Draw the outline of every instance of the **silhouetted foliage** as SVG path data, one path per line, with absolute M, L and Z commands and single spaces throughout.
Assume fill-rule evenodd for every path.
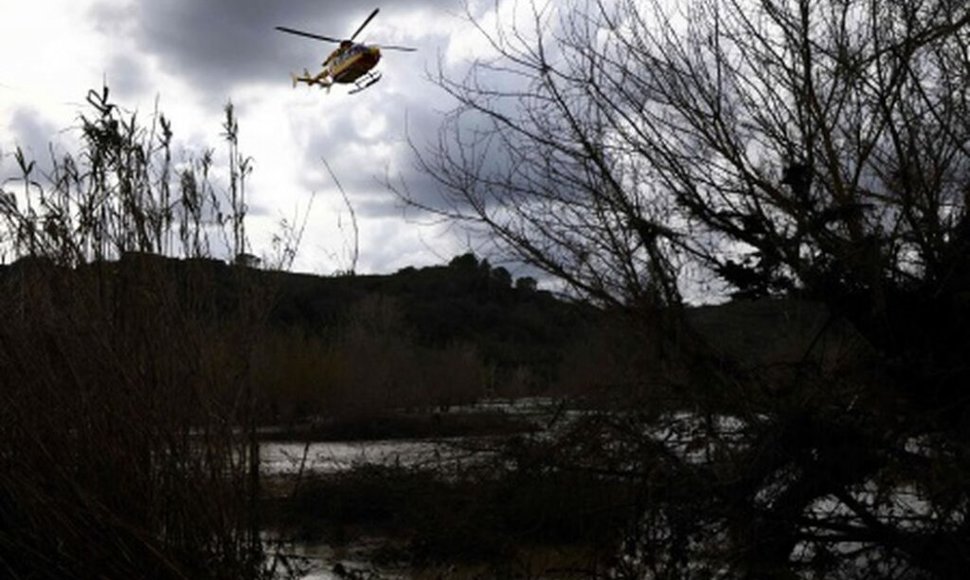
M 640 407 L 627 400 L 585 423 L 604 433 L 602 446 L 564 435 L 569 463 L 640 483 L 642 496 L 628 528 L 629 555 L 616 573 L 633 577 L 960 577 L 970 562 L 968 418 L 970 264 L 967 195 L 970 185 L 970 96 L 965 89 L 970 12 L 963 2 L 888 3 L 877 1 L 638 2 L 622 1 L 520 6 L 514 24 L 479 27 L 498 55 L 458 80 L 441 76 L 437 82 L 460 103 L 445 119 L 438 142 L 419 161 L 441 188 L 444 202 L 424 207 L 492 236 L 499 247 L 562 280 L 577 293 L 626 313 L 638 326 L 653 367 L 643 370 Z M 796 297 L 821 305 L 823 322 L 799 355 L 765 359 L 725 347 L 731 338 L 701 330 L 697 317 L 683 311 L 681 293 L 705 288 L 708 297 Z M 839 356 L 835 344 L 853 332 L 864 346 Z M 763 345 L 773 328 L 755 323 Z
M 244 251 L 244 179 L 249 167 L 236 150 L 236 123 L 228 106 L 225 136 L 232 161 L 228 202 L 209 180 L 213 154 L 207 151 L 176 168 L 171 156 L 172 127 L 160 113 L 143 122 L 111 101 L 106 88 L 88 93 L 89 110 L 80 115 L 80 150 L 52 158 L 52 172 L 44 176 L 17 151 L 20 178 L 4 184 L 0 196 L 0 253 L 16 261 L 0 269 L 0 574 L 13 578 L 264 578 L 267 550 L 262 542 L 256 508 L 260 482 L 258 443 L 255 437 L 255 404 L 249 367 L 253 341 L 264 326 L 272 292 L 248 276 L 250 270 L 212 259 L 210 239 L 222 236 L 226 249 Z

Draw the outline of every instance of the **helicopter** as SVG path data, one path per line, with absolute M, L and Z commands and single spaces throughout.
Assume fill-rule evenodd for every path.
M 283 26 L 277 26 L 275 30 L 322 41 L 338 43 L 338 47 L 321 63 L 323 68 L 318 74 L 312 74 L 305 68 L 302 75 L 290 74 L 294 88 L 299 83 L 305 83 L 309 86 L 317 85 L 328 90 L 335 84 L 353 84 L 354 88 L 348 94 L 354 94 L 367 88 L 380 80 L 381 74 L 373 69 L 381 59 L 381 49 L 411 52 L 417 49 L 403 46 L 380 46 L 357 43 L 353 41 L 378 13 L 379 9 L 375 8 L 348 40 L 319 35 Z

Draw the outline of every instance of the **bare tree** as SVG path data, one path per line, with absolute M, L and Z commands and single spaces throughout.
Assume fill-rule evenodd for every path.
M 573 3 L 555 10 L 532 4 L 492 30 L 477 22 L 495 57 L 478 61 L 463 79 L 437 78 L 458 105 L 445 119 L 436 145 L 419 153 L 419 162 L 441 189 L 441 203 L 412 202 L 488 233 L 505 249 L 548 272 L 595 301 L 625 307 L 678 306 L 683 292 L 706 280 L 712 293 L 748 296 L 796 295 L 823 301 L 835 319 L 848 319 L 874 353 L 863 368 L 826 367 L 808 355 L 788 374 L 750 372 L 708 354 L 687 360 L 682 398 L 703 405 L 697 431 L 710 460 L 696 463 L 656 441 L 635 437 L 615 449 L 638 459 L 622 475 L 643 483 L 646 517 L 633 527 L 639 565 L 660 574 L 729 571 L 743 577 L 785 577 L 796 574 L 896 577 L 961 576 L 970 555 L 970 497 L 962 484 L 970 474 L 967 432 L 969 368 L 970 224 L 966 211 L 970 183 L 970 6 L 949 0 L 902 2 L 874 0 L 695 0 L 687 2 L 600 0 Z M 724 426 L 725 413 L 740 421 L 737 429 Z

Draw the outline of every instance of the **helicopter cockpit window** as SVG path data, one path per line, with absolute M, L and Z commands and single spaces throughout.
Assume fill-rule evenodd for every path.
M 342 63 L 354 56 L 360 54 L 364 51 L 365 47 L 361 45 L 354 45 L 344 50 L 334 57 L 334 63 Z

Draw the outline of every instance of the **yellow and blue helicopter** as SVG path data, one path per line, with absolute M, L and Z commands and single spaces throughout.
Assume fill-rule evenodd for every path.
M 373 70 L 381 58 L 381 50 L 415 51 L 417 49 L 401 46 L 380 46 L 353 42 L 367 25 L 378 13 L 380 9 L 374 9 L 348 40 L 319 35 L 278 25 L 276 29 L 283 32 L 323 41 L 338 43 L 340 45 L 322 63 L 323 70 L 313 76 L 306 68 L 301 75 L 291 74 L 294 88 L 300 81 L 310 86 L 316 85 L 329 89 L 334 84 L 353 84 L 354 88 L 348 92 L 354 94 L 372 85 L 380 80 L 381 76 L 379 72 Z

